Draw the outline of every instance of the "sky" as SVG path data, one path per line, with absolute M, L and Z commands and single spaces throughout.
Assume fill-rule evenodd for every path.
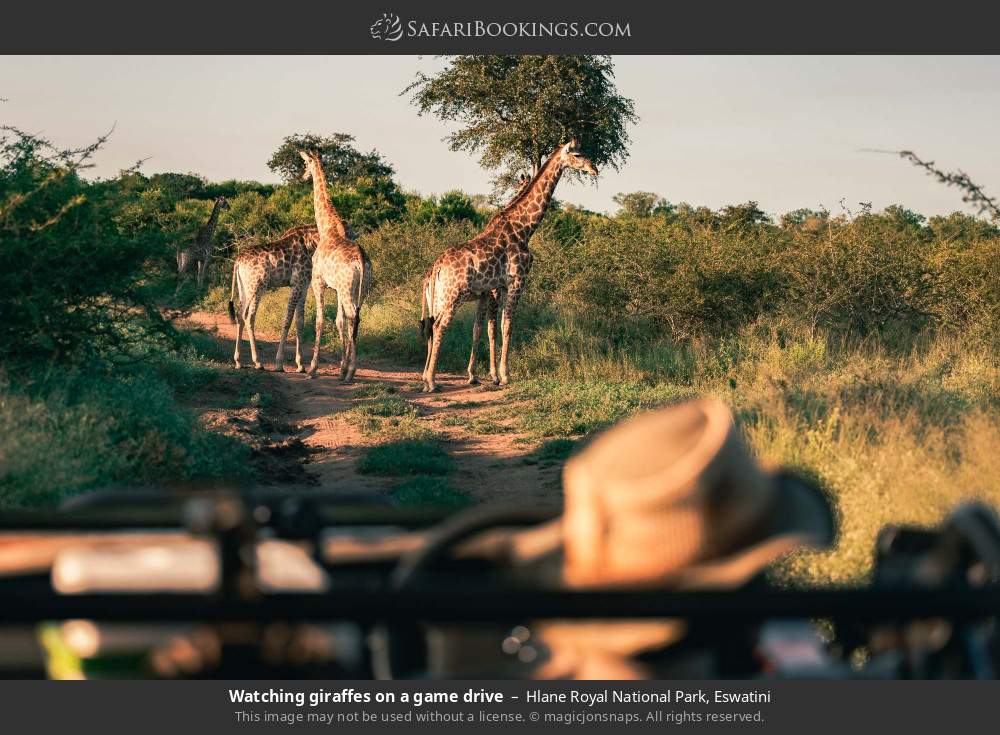
M 897 157 L 862 149 L 909 149 L 949 170 L 963 169 L 992 194 L 1000 194 L 1000 147 L 995 144 L 995 125 L 1000 116 L 1000 57 L 806 56 L 615 56 L 616 83 L 620 93 L 634 100 L 639 121 L 631 130 L 630 156 L 619 172 L 607 168 L 595 184 L 562 183 L 556 197 L 598 211 L 615 211 L 612 198 L 617 192 L 653 191 L 671 201 L 716 207 L 753 200 L 774 216 L 798 208 L 857 209 L 858 202 L 871 202 L 877 210 L 895 202 L 927 215 L 967 210 L 956 191 L 947 189 Z M 459 188 L 471 193 L 488 193 L 490 176 L 471 154 L 450 151 L 443 139 L 453 128 L 431 116 L 420 117 L 402 90 L 419 70 L 431 74 L 446 62 L 434 57 L 374 56 L 137 56 L 0 57 L 0 121 L 46 136 L 64 147 L 81 146 L 115 126 L 90 176 L 110 176 L 144 158 L 143 172 L 194 172 L 213 180 L 236 178 L 277 181 L 265 164 L 285 135 L 304 132 L 353 134 L 361 150 L 377 149 L 395 168 L 402 188 L 427 194 Z

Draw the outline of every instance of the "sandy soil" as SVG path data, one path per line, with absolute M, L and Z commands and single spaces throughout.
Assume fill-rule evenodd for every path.
M 258 348 L 267 371 L 261 377 L 269 399 L 262 407 L 221 408 L 218 395 L 196 395 L 191 402 L 209 427 L 242 435 L 254 448 L 254 459 L 262 484 L 290 489 L 321 488 L 330 492 L 383 492 L 394 480 L 358 474 L 355 465 L 364 448 L 378 441 L 341 415 L 359 400 L 355 394 L 359 387 L 371 383 L 387 383 L 420 411 L 420 419 L 442 439 L 445 449 L 455 458 L 458 468 L 452 479 L 454 485 L 465 490 L 478 502 L 557 502 L 560 496 L 558 469 L 531 463 L 530 456 L 538 443 L 519 433 L 476 433 L 463 426 L 448 425 L 442 420 L 453 415 L 470 420 L 489 415 L 494 422 L 497 411 L 514 411 L 517 407 L 507 400 L 505 391 L 489 386 L 467 386 L 464 375 L 440 374 L 440 393 L 426 394 L 420 391 L 419 366 L 405 367 L 371 359 L 360 353 L 354 384 L 344 385 L 337 380 L 339 355 L 324 349 L 316 378 L 292 372 L 272 372 L 277 335 L 258 333 Z M 203 331 L 220 341 L 220 354 L 232 354 L 235 326 L 224 316 L 206 312 L 192 312 L 177 320 L 183 328 Z M 231 377 L 213 384 L 212 392 L 239 392 L 239 373 L 234 369 Z M 286 346 L 287 370 L 294 370 L 294 343 Z M 243 343 L 244 363 L 249 360 L 249 344 Z M 311 353 L 311 343 L 304 352 L 306 361 Z

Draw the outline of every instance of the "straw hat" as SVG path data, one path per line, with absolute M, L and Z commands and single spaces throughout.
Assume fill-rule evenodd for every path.
M 736 430 L 728 407 L 715 399 L 699 399 L 638 416 L 604 432 L 567 463 L 564 474 L 565 508 L 562 520 L 518 535 L 513 554 L 536 572 L 568 587 L 667 586 L 674 588 L 734 587 L 742 584 L 785 553 L 799 546 L 828 547 L 835 537 L 834 518 L 826 498 L 819 489 L 787 473 L 766 471 L 759 467 Z
M 718 400 L 699 399 L 639 416 L 605 431 L 567 463 L 564 474 L 565 506 L 561 520 L 512 535 L 508 549 L 516 577 L 575 588 L 656 587 L 675 589 L 731 588 L 741 586 L 779 557 L 799 546 L 825 547 L 834 542 L 834 517 L 822 491 L 789 473 L 765 471 L 756 464 L 736 430 L 729 409 Z M 589 621 L 537 620 L 533 625 L 536 641 L 548 653 L 528 675 L 535 678 L 610 679 L 650 678 L 656 674 L 636 656 L 666 648 L 686 635 L 687 622 L 674 619 L 613 620 Z M 710 668 L 699 672 L 686 663 L 688 676 L 709 676 Z

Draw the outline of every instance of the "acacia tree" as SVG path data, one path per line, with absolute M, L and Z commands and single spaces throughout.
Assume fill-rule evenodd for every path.
M 308 133 L 287 136 L 268 162 L 269 169 L 281 176 L 286 185 L 301 182 L 305 167 L 298 151 L 305 150 L 319 154 L 322 167 L 330 183 L 351 185 L 361 178 L 378 179 L 391 177 L 394 173 L 392 166 L 385 162 L 376 150 L 363 154 L 353 145 L 355 137 L 345 133 L 335 133 L 329 137 Z
M 416 80 L 403 90 L 422 114 L 431 113 L 443 120 L 460 123 L 460 128 L 446 137 L 451 150 L 479 153 L 481 166 L 497 172 L 494 182 L 499 190 L 511 189 L 523 175 L 535 175 L 548 155 L 559 145 L 576 137 L 585 155 L 599 167 L 610 166 L 616 170 L 625 162 L 630 139 L 626 128 L 637 121 L 633 102 L 619 94 L 613 82 L 613 65 L 609 56 L 581 55 L 460 55 L 450 57 L 448 67 L 432 77 L 418 72 Z

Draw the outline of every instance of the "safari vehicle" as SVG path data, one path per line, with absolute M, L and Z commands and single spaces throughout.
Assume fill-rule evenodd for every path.
M 0 600 L 5 674 L 60 676 L 406 678 L 416 677 L 605 679 L 806 677 L 995 678 L 1000 654 L 994 615 L 1000 607 L 1000 523 L 988 506 L 960 505 L 937 530 L 888 527 L 878 537 L 872 584 L 864 589 L 780 589 L 767 582 L 767 564 L 799 546 L 829 547 L 836 537 L 833 509 L 822 490 L 788 471 L 764 471 L 753 459 L 724 404 L 701 398 L 635 417 L 598 435 L 564 467 L 564 507 L 481 506 L 459 511 L 396 507 L 363 494 L 250 490 L 114 491 L 75 498 L 59 510 L 0 513 Z M 36 634 L 45 650 L 32 652 L 30 642 Z

